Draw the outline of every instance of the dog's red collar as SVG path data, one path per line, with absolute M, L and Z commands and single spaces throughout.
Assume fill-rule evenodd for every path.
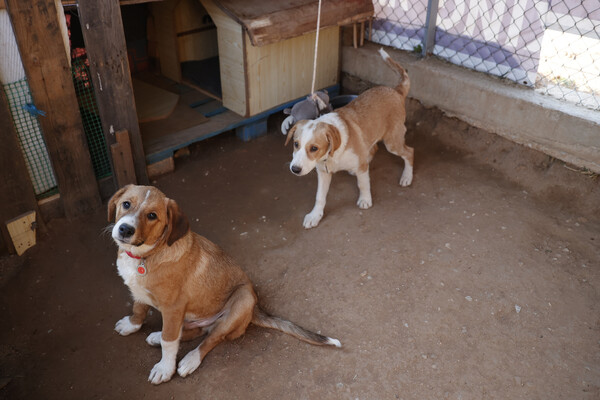
M 136 259 L 141 259 L 141 257 L 133 255 L 131 252 L 127 251 L 124 252 L 130 257 Z
M 137 256 L 133 255 L 130 251 L 126 251 L 125 252 L 129 257 L 140 260 L 140 262 L 138 265 L 136 270 L 139 275 L 144 276 L 147 274 L 147 269 L 145 265 L 145 261 L 144 258 Z

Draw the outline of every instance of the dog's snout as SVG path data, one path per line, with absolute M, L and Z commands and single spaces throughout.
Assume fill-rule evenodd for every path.
M 300 167 L 296 165 L 292 165 L 291 167 L 291 171 L 295 174 L 299 174 L 302 170 L 302 167 Z
M 132 236 L 135 232 L 135 228 L 129 224 L 123 223 L 118 227 L 119 235 L 123 238 L 128 238 Z

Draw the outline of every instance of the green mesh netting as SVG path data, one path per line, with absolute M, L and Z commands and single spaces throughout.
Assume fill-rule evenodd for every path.
M 106 148 L 101 122 L 98 111 L 94 90 L 88 65 L 86 65 L 87 59 L 77 58 L 72 60 L 72 66 L 73 80 L 85 133 L 95 174 L 98 179 L 112 175 L 111 167 Z
M 27 111 L 25 108 L 33 103 L 28 84 L 26 80 L 22 80 L 3 86 L 7 99 L 20 144 L 29 174 L 34 188 L 35 194 L 39 197 L 45 197 L 53 194 L 57 192 L 57 185 L 50 159 L 42 134 L 38 118 L 45 118 L 42 116 L 39 117 Z
M 21 80 L 3 86 L 7 99 L 27 168 L 37 197 L 42 198 L 58 192 L 56 180 L 38 119 L 47 117 L 36 114 L 27 80 Z M 74 85 L 84 129 L 95 174 L 98 179 L 110 176 L 112 173 L 104 139 L 101 123 L 98 113 L 94 91 L 88 67 L 83 59 L 77 58 L 72 61 L 72 72 Z

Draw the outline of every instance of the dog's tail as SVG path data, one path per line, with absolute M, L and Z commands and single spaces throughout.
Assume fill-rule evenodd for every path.
M 401 79 L 399 83 L 394 89 L 403 96 L 406 97 L 410 89 L 410 80 L 408 75 L 406 71 L 399 63 L 392 59 L 386 51 L 382 48 L 380 48 L 379 52 L 381 56 L 388 65 L 394 70 L 399 73 Z
M 254 309 L 252 323 L 258 326 L 277 330 L 292 336 L 300 340 L 316 345 L 331 345 L 339 348 L 342 346 L 340 341 L 336 339 L 318 334 L 301 327 L 287 320 L 278 317 L 272 316 L 256 306 Z

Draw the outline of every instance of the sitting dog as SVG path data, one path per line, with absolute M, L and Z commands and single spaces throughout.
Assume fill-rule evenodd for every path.
M 162 331 L 151 333 L 146 340 L 150 345 L 162 347 L 162 359 L 153 367 L 148 380 L 156 385 L 170 380 L 176 369 L 176 359 L 180 340 L 190 340 L 201 335 L 206 335 L 198 347 L 188 353 L 178 364 L 177 371 L 182 378 L 196 370 L 208 352 L 225 339 L 234 339 L 242 335 L 250 323 L 263 327 L 276 329 L 312 344 L 342 346 L 338 340 L 311 332 L 283 319 L 271 316 L 258 307 L 256 294 L 248 277 L 219 247 L 205 238 L 190 231 L 188 221 L 176 203 L 154 187 L 128 185 L 115 193 L 108 203 L 108 219 L 117 221 L 112 228 L 112 236 L 119 248 L 117 262 L 118 272 L 130 290 L 134 300 L 132 315 L 124 317 L 116 323 L 115 330 L 123 336 L 132 334 L 141 328 L 151 306 L 162 312 Z
M 370 188 L 369 165 L 377 149 L 377 143 L 382 140 L 388 151 L 404 159 L 404 170 L 399 182 L 400 186 L 407 186 L 411 184 L 413 176 L 413 164 L 414 150 L 405 144 L 405 102 L 410 86 L 410 80 L 405 70 L 381 48 L 380 54 L 389 66 L 400 74 L 400 83 L 394 88 L 379 86 L 367 90 L 346 106 L 313 120 L 300 121 L 289 130 L 285 145 L 292 139 L 294 147 L 290 170 L 298 176 L 306 175 L 316 167 L 318 176 L 318 186 L 315 205 L 311 212 L 305 216 L 303 225 L 307 229 L 317 226 L 322 217 L 333 172 L 344 170 L 357 176 L 359 195 L 357 205 L 362 209 L 368 209 L 373 205 Z

